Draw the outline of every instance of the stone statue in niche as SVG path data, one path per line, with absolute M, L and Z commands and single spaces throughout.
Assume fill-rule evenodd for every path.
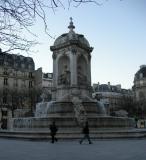
M 82 68 L 79 64 L 77 70 L 77 74 L 78 84 L 81 85 L 86 85 L 87 83 L 87 76 L 84 75 L 83 72 Z
M 59 76 L 58 80 L 58 84 L 61 85 L 61 84 L 68 85 L 70 84 L 70 72 L 67 66 L 68 65 L 64 65 L 63 73 Z

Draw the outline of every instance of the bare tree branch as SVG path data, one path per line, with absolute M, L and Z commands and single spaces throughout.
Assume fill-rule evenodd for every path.
M 3 45 L 8 47 L 7 51 L 11 51 L 16 49 L 18 50 L 22 50 L 28 52 L 29 52 L 30 48 L 36 44 L 38 44 L 34 41 L 28 40 L 24 37 L 22 35 L 22 31 L 26 31 L 31 34 L 31 35 L 36 36 L 30 29 L 30 27 L 34 25 L 37 19 L 38 18 L 39 18 L 43 21 L 45 33 L 51 37 L 52 38 L 53 38 L 49 32 L 48 33 L 48 29 L 46 21 L 46 14 L 45 9 L 51 9 L 55 14 L 55 9 L 60 7 L 64 9 L 66 8 L 65 4 L 66 4 L 64 1 L 60 0 L 49 0 L 51 1 L 45 0 L 0 0 L 0 45 Z M 72 3 L 76 7 L 83 3 L 93 3 L 97 5 L 101 5 L 98 2 L 98 0 L 69 0 L 67 1 L 68 5 L 68 10 L 70 7 Z

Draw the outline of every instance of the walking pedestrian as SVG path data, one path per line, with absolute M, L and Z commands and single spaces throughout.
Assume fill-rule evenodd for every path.
M 137 123 L 138 125 L 138 119 L 139 118 L 135 117 L 135 128 L 139 128 L 138 127 Z
M 82 144 L 83 140 L 87 139 L 89 143 L 89 144 L 93 144 L 92 143 L 90 139 L 89 132 L 88 122 L 87 121 L 84 127 L 83 126 L 82 133 L 84 134 L 83 138 L 78 142 L 81 144 Z
M 55 121 L 52 121 L 54 122 L 50 125 L 50 129 L 51 139 L 51 143 L 54 143 L 56 141 L 57 143 L 58 139 L 56 138 L 56 134 L 58 130 L 58 129 L 55 123 Z

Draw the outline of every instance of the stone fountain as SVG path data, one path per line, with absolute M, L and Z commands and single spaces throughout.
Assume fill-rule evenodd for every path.
M 43 131 L 48 130 L 50 122 L 51 124 L 54 119 L 60 130 L 64 131 L 69 130 L 72 132 L 76 131 L 80 131 L 80 127 L 83 126 L 86 121 L 88 121 L 91 128 L 95 130 L 98 128 L 118 128 L 122 127 L 124 128 L 129 127 L 133 127 L 134 123 L 133 119 L 127 118 L 121 118 L 117 117 L 107 116 L 105 111 L 104 106 L 94 99 L 92 99 L 91 92 L 92 92 L 91 83 L 91 53 L 93 49 L 87 40 L 83 35 L 75 33 L 74 29 L 75 27 L 71 19 L 69 26 L 69 32 L 61 35 L 55 40 L 54 45 L 50 47 L 50 48 L 53 53 L 53 79 L 52 98 L 52 102 L 43 102 L 36 104 L 36 108 L 35 117 L 19 118 L 13 118 L 13 130 L 39 130 Z

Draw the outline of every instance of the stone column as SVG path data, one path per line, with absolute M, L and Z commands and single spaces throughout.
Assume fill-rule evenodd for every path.
M 52 100 L 56 100 L 56 94 L 57 80 L 57 71 L 56 71 L 58 66 L 57 65 L 57 60 L 56 55 L 54 52 L 52 56 L 53 60 L 53 82 L 52 95 Z
M 77 84 L 77 54 L 76 56 L 77 50 L 75 49 L 73 49 L 69 52 L 71 52 L 70 55 L 70 63 L 71 77 L 71 86 L 76 86 Z
M 2 121 L 1 123 L 2 117 L 2 112 L 0 108 L 0 127 L 1 129 Z
M 56 54 L 54 52 L 52 56 L 53 58 L 53 87 L 56 87 L 57 85 L 57 67 L 56 58 Z
M 91 85 L 91 55 L 89 53 L 88 58 L 88 80 L 90 84 L 88 85 Z

